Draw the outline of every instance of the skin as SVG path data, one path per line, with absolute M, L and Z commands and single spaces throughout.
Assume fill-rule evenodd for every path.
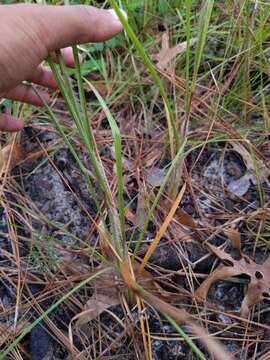
M 33 83 L 52 89 L 58 88 L 51 72 L 40 65 L 43 60 L 53 51 L 61 49 L 66 63 L 70 67 L 74 66 L 71 50 L 69 46 L 91 42 L 100 42 L 111 38 L 122 31 L 122 26 L 114 13 L 110 10 L 104 10 L 89 6 L 52 6 L 30 5 L 0 5 L 0 97 L 36 105 L 41 105 L 39 100 L 29 85 L 24 82 Z M 23 126 L 22 121 L 6 114 L 0 114 L 0 130 L 12 132 L 21 130 Z M 49 94 L 43 91 L 42 95 L 49 101 Z

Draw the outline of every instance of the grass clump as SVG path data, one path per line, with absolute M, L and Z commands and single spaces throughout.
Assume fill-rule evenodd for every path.
M 60 52 L 56 53 L 58 65 L 49 57 L 47 62 L 55 76 L 61 95 L 56 94 L 52 105 L 44 104 L 45 110 L 16 106 L 13 110 L 33 118 L 29 124 L 38 134 L 39 145 L 46 148 L 45 155 L 53 164 L 55 159 L 49 152 L 67 149 L 72 160 L 61 169 L 56 164 L 53 171 L 60 173 L 64 183 L 63 190 L 71 193 L 90 226 L 84 236 L 78 236 L 68 229 L 75 220 L 71 217 L 64 225 L 36 210 L 34 198 L 28 203 L 24 197 L 25 176 L 33 176 L 35 172 L 22 166 L 5 187 L 7 198 L 3 205 L 8 215 L 8 226 L 4 236 L 12 239 L 12 251 L 5 249 L 3 257 L 11 262 L 8 268 L 2 267 L 3 278 L 16 289 L 15 305 L 10 307 L 18 324 L 0 343 L 3 349 L 0 358 L 21 353 L 30 346 L 27 337 L 35 326 L 43 323 L 58 340 L 60 351 L 83 359 L 116 356 L 151 359 L 162 358 L 160 347 L 176 359 L 189 358 L 208 359 L 211 352 L 219 359 L 245 358 L 252 359 L 263 354 L 264 335 L 255 329 L 264 329 L 266 309 L 263 304 L 250 314 L 250 322 L 237 313 L 238 302 L 244 290 L 243 279 L 237 278 L 220 284 L 221 288 L 229 286 L 230 299 L 213 288 L 209 296 L 216 300 L 216 308 L 201 303 L 194 295 L 196 289 L 217 265 L 209 251 L 208 243 L 231 249 L 240 240 L 240 249 L 251 257 L 268 256 L 266 236 L 269 226 L 268 139 L 269 127 L 268 114 L 269 92 L 267 59 L 269 36 L 268 28 L 269 6 L 261 2 L 213 1 L 141 1 L 132 2 L 110 0 L 102 5 L 114 7 L 126 31 L 110 42 L 73 47 L 76 69 L 67 69 Z M 39 235 L 48 246 L 42 249 L 34 239 L 31 256 L 21 255 L 21 248 L 31 249 L 26 234 L 34 231 L 36 221 L 50 232 L 72 237 L 74 245 L 70 246 L 61 239 Z M 167 45 L 168 51 L 183 44 L 182 50 L 167 61 L 163 54 L 163 68 L 155 61 Z M 39 132 L 57 134 L 51 150 L 43 140 L 39 140 Z M 42 285 L 41 297 L 35 297 L 29 289 L 31 282 Z M 42 308 L 43 296 L 54 300 L 47 309 Z M 73 171 L 79 171 L 79 184 L 74 186 Z M 129 21 L 122 15 L 121 7 L 128 11 Z M 79 52 L 84 56 L 84 63 L 80 65 Z M 16 278 L 10 268 L 20 270 Z M 66 318 L 61 319 L 61 311 L 66 311 Z M 245 185 L 247 190 L 238 194 Z M 0 318 L 7 315 L 4 309 Z

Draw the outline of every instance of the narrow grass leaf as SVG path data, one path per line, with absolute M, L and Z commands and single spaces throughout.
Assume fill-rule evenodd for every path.
M 118 189 L 118 209 L 120 221 L 121 233 L 124 242 L 125 236 L 125 229 L 124 231 L 125 223 L 125 212 L 123 192 L 123 178 L 122 159 L 121 140 L 121 136 L 120 131 L 115 120 L 110 111 L 104 100 L 95 87 L 86 79 L 84 79 L 86 83 L 90 88 L 93 92 L 97 98 L 108 120 L 112 133 L 114 144 L 115 155 L 116 163 L 117 185 Z M 124 246 L 124 244 L 121 245 Z
M 192 340 L 181 328 L 176 322 L 175 320 L 165 313 L 163 313 L 164 316 L 168 321 L 175 329 L 181 336 L 188 345 L 192 350 L 197 357 L 201 360 L 206 360 L 206 358 L 199 348 L 196 345 Z
M 145 50 L 144 46 L 142 45 L 127 21 L 116 1 L 117 0 L 109 0 L 110 4 L 115 11 L 119 18 L 127 34 L 138 51 L 142 58 L 144 63 L 149 71 L 156 85 L 159 90 L 164 102 L 164 104 L 166 111 L 170 140 L 171 149 L 172 155 L 171 153 L 173 159 L 174 155 L 174 145 L 177 152 L 180 146 L 180 142 L 176 122 L 175 117 L 174 117 L 170 102 L 167 96 L 167 94 L 160 78 L 155 68 Z

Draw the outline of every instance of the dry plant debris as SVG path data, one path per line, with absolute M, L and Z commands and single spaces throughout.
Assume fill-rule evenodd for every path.
M 267 69 L 269 34 L 258 35 L 260 20 L 267 12 L 263 2 L 256 2 L 257 13 L 250 2 L 225 1 L 216 2 L 191 103 L 189 128 L 181 181 L 187 185 L 179 207 L 165 190 L 154 212 L 135 262 L 115 272 L 115 265 L 102 277 L 88 284 L 61 305 L 26 338 L 17 345 L 13 356 L 32 360 L 90 359 L 197 360 L 191 349 L 162 315 L 166 313 L 179 322 L 181 328 L 197 345 L 201 337 L 206 360 L 214 357 L 206 349 L 215 351 L 217 360 L 234 357 L 238 360 L 270 359 L 270 336 L 269 287 L 267 281 L 269 277 L 269 217 L 265 216 L 270 202 L 269 177 L 269 75 Z M 99 212 L 94 205 L 83 175 L 63 141 L 37 108 L 20 109 L 22 114 L 30 120 L 16 143 L 6 145 L 8 139 L 3 134 L 1 171 L 10 175 L 3 188 L 3 203 L 0 209 L 0 341 L 2 348 L 9 346 L 26 325 L 30 324 L 49 306 L 105 264 L 100 258 L 93 255 L 93 249 L 112 263 L 115 255 L 103 231 Z M 131 255 L 148 212 L 163 181 L 170 162 L 166 113 L 162 99 L 138 54 L 123 35 L 118 45 L 94 44 L 83 47 L 85 59 L 83 74 L 92 82 L 104 98 L 121 131 L 122 139 L 122 157 L 127 241 L 135 228 L 129 251 Z M 186 64 L 185 7 L 174 9 L 172 1 L 138 1 L 125 2 L 131 7 L 140 2 L 149 7 L 147 12 L 129 10 L 137 26 L 136 31 L 147 53 L 152 55 L 179 127 L 185 118 Z M 103 112 L 87 85 L 86 91 L 94 137 L 113 197 L 117 199 L 117 183 L 112 135 Z M 87 154 L 61 98 L 56 94 L 53 108 L 64 130 L 92 177 L 93 173 Z M 192 5 L 191 31 L 192 45 L 199 40 L 197 22 L 203 2 L 195 1 Z M 53 348 L 53 357 L 38 356 L 34 349 L 42 347 L 42 335 Z M 194 68 L 195 44 L 190 50 L 190 81 Z M 225 241 L 233 246 L 229 254 L 220 247 Z M 194 292 L 198 299 L 209 299 L 202 305 L 194 301 Z M 223 263 L 215 271 L 217 256 Z M 235 261 L 232 254 L 240 252 L 241 258 Z M 223 344 L 232 356 L 223 351 L 219 341 Z M 169 7 L 162 13 L 161 7 L 167 3 Z M 145 202 L 149 194 L 153 195 L 145 207 Z M 263 195 L 260 200 L 258 190 L 261 186 Z M 246 290 L 239 316 L 244 287 Z M 203 246 L 207 240 L 215 245 Z M 202 284 L 195 293 L 198 280 Z M 243 275 L 244 279 L 229 279 Z M 257 46 L 262 48 L 261 59 Z M 254 25 L 250 20 L 255 16 Z
M 251 184 L 256 185 L 257 181 L 256 174 L 257 172 L 260 183 L 264 183 L 270 175 L 270 170 L 269 165 L 265 164 L 265 162 L 260 159 L 256 159 L 255 152 L 253 158 L 252 155 L 246 148 L 243 144 L 233 142 L 232 145 L 233 150 L 241 156 L 246 166 L 247 171 L 242 177 L 229 183 L 228 190 L 238 196 L 242 196 L 246 194 L 249 189 Z M 248 140 L 246 144 L 249 144 Z
M 13 143 L 7 145 L 0 150 L 0 168 L 2 173 L 7 172 L 11 170 L 18 165 L 23 161 L 24 161 L 27 154 L 24 148 L 18 144 L 14 142 L 11 142 Z
M 258 304 L 262 299 L 270 297 L 270 285 L 269 281 L 270 275 L 270 256 L 265 260 L 263 264 L 258 264 L 256 263 L 246 255 L 242 254 L 240 259 L 236 260 L 224 251 L 215 246 L 208 244 L 209 249 L 224 263 L 228 265 L 221 264 L 214 270 L 195 292 L 195 296 L 200 299 L 206 300 L 210 286 L 217 281 L 227 279 L 235 276 L 246 275 L 251 279 L 247 286 L 247 290 L 241 306 L 241 315 L 246 318 L 247 317 L 252 306 Z
M 154 58 L 158 61 L 157 63 L 157 67 L 161 70 L 162 70 L 166 69 L 172 60 L 177 56 L 182 53 L 186 51 L 187 43 L 186 41 L 180 43 L 170 48 L 169 45 L 169 34 L 167 30 L 162 36 L 162 40 L 161 49 L 159 53 L 152 57 Z M 195 45 L 197 38 L 191 38 L 190 41 L 191 46 Z

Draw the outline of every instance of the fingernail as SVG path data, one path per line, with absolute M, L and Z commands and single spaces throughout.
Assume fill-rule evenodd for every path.
M 114 18 L 116 21 L 121 23 L 121 22 L 117 14 L 114 9 L 110 9 L 108 10 Z M 128 19 L 128 18 L 127 14 L 124 10 L 120 9 L 122 14 L 125 18 L 127 21 Z

